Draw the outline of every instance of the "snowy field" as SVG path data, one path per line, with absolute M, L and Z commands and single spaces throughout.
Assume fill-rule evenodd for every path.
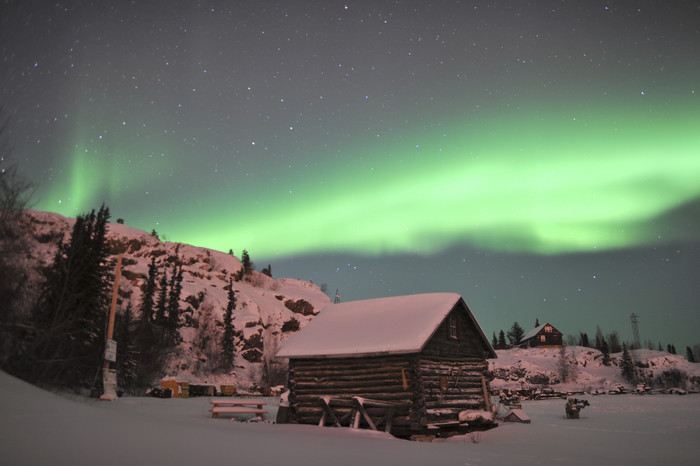
M 182 399 L 122 398 L 114 402 L 64 398 L 38 389 L 0 372 L 0 462 L 5 465 L 86 464 L 112 465 L 125 464 L 154 465 L 304 465 L 321 464 L 344 465 L 519 465 L 524 464 L 609 465 L 697 464 L 700 457 L 700 395 L 629 395 L 586 397 L 592 405 L 584 409 L 580 420 L 566 420 L 562 399 L 525 402 L 522 407 L 532 419 L 532 424 L 501 423 L 497 429 L 429 443 L 410 442 L 367 431 L 265 423 L 232 422 L 227 418 L 211 419 L 208 398 Z M 277 411 L 272 402 L 269 417 L 273 420 Z

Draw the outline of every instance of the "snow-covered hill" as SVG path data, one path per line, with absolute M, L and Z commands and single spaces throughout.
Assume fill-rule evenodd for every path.
M 498 358 L 489 360 L 489 368 L 494 376 L 490 386 L 495 389 L 529 389 L 547 386 L 562 391 L 582 391 L 607 390 L 619 386 L 634 388 L 631 383 L 622 377 L 619 365 L 623 353 L 611 354 L 611 365 L 607 366 L 602 364 L 603 356 L 601 352 L 592 348 L 577 346 L 566 347 L 566 355 L 569 380 L 561 382 L 561 367 L 562 356 L 560 348 L 537 348 L 497 350 Z M 630 351 L 639 379 L 651 387 L 666 388 L 672 384 L 677 385 L 685 389 L 700 389 L 700 363 L 689 363 L 684 357 L 664 352 L 644 349 Z M 674 384 L 676 377 L 679 383 Z
M 138 308 L 146 281 L 151 258 L 155 257 L 159 275 L 166 272 L 170 278 L 175 263 L 182 264 L 183 274 L 183 288 L 180 305 L 183 325 L 180 331 L 183 341 L 169 365 L 168 376 L 201 383 L 224 383 L 247 387 L 259 383 L 263 361 L 270 361 L 280 344 L 298 329 L 303 327 L 319 310 L 331 302 L 330 298 L 315 285 L 301 280 L 286 278 L 274 279 L 257 272 L 233 284 L 237 300 L 233 323 L 240 336 L 236 343 L 236 370 L 230 375 L 208 372 L 207 356 L 192 345 L 202 327 L 203 319 L 215 320 L 213 328 L 218 328 L 215 322 L 221 322 L 228 302 L 226 287 L 233 275 L 242 268 L 241 261 L 230 254 L 180 243 L 163 242 L 149 233 L 116 223 L 109 223 L 107 238 L 116 265 L 116 253 L 123 252 L 122 269 L 119 291 L 119 309 L 124 310 L 129 302 L 134 310 Z M 39 268 L 50 263 L 56 251 L 57 243 L 60 238 L 68 239 L 75 220 L 53 213 L 29 211 L 31 225 L 29 241 L 31 254 L 28 260 L 34 271 L 30 276 L 30 286 L 38 288 Z

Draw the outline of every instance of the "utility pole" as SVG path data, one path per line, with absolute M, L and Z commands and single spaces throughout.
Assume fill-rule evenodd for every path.
M 115 340 L 113 340 L 113 335 L 120 277 L 121 273 L 122 256 L 121 252 L 118 256 L 111 304 L 110 309 L 106 339 L 106 346 L 103 367 L 103 393 L 99 399 L 103 401 L 114 401 L 117 397 L 116 391 L 117 383 L 116 368 L 110 368 L 110 363 L 116 363 L 116 349 L 117 345 Z

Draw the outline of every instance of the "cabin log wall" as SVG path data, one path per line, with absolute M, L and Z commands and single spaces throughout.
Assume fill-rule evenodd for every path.
M 290 418 L 294 421 L 305 424 L 318 424 L 324 414 L 323 408 L 319 400 L 323 397 L 350 399 L 355 395 L 370 399 L 397 403 L 393 424 L 392 433 L 399 435 L 408 433 L 412 418 L 420 419 L 423 415 L 411 413 L 416 397 L 412 391 L 423 385 L 414 379 L 419 373 L 416 355 L 396 355 L 391 356 L 351 358 L 307 359 L 291 359 L 289 376 L 290 396 Z M 350 407 L 335 407 L 334 411 L 339 419 L 351 411 Z M 370 416 L 381 416 L 385 409 L 368 407 L 367 411 Z M 404 388 L 404 376 L 407 380 Z

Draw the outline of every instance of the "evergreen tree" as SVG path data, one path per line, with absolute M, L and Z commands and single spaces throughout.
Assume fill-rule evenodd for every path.
M 534 328 L 536 328 L 540 326 L 539 320 L 537 317 L 535 323 Z
M 26 330 L 31 326 L 29 322 L 23 322 L 29 308 L 25 293 L 30 291 L 27 286 L 28 269 L 25 257 L 30 257 L 29 229 L 30 225 L 25 214 L 33 187 L 30 183 L 17 173 L 16 167 L 5 165 L 9 151 L 5 139 L 0 140 L 0 368 L 19 376 L 26 377 L 26 370 L 30 367 L 25 367 L 24 363 L 30 339 Z M 0 137 L 1 138 L 4 126 L 0 126 Z
M 138 359 L 138 350 L 135 337 L 136 330 L 135 326 L 137 323 L 134 318 L 134 314 L 130 303 L 128 303 L 126 309 L 121 313 L 117 315 L 115 326 L 115 338 L 118 342 L 117 349 L 117 367 L 118 387 L 128 391 L 135 389 L 137 378 L 136 368 Z
M 503 330 L 499 330 L 498 343 L 498 349 L 505 349 L 507 346 L 505 334 Z
M 156 280 L 157 270 L 155 262 L 155 257 L 152 257 L 151 262 L 149 265 L 146 286 L 143 292 L 139 309 L 141 316 L 141 320 L 145 320 L 149 322 L 153 320 L 154 304 L 154 298 L 156 290 Z
M 498 348 L 498 340 L 495 332 L 494 330 L 491 343 L 493 348 L 495 349 Z
M 601 343 L 602 349 L 601 348 L 602 356 L 602 364 L 606 366 L 610 366 L 611 362 L 610 354 L 609 353 L 609 349 L 607 341 L 603 338 L 602 339 L 602 345 Z
M 157 268 L 155 262 L 155 257 L 152 257 L 148 270 L 148 274 L 145 288 L 142 293 L 141 300 L 139 307 L 140 315 L 135 337 L 136 341 L 136 387 L 147 387 L 156 375 L 162 364 L 162 355 L 160 351 L 162 337 L 156 330 L 153 325 L 154 298 L 156 290 L 156 280 Z
M 509 341 L 510 345 L 517 345 L 520 341 L 524 335 L 524 331 L 517 321 L 513 325 L 507 334 Z
M 675 346 L 676 345 L 671 344 L 671 354 L 677 354 L 677 352 Z
M 155 321 L 157 325 L 162 326 L 166 326 L 166 314 L 168 306 L 168 289 L 167 270 L 164 270 L 159 284 L 160 288 L 159 293 L 158 300 L 155 313 Z
M 271 270 L 271 266 L 269 263 L 267 267 L 262 269 L 261 272 L 262 273 L 265 275 L 269 276 L 267 277 L 272 277 Z
M 686 348 L 686 352 L 687 356 L 686 357 L 688 361 L 692 363 L 696 362 L 692 349 L 688 346 Z
M 583 332 L 580 332 L 580 334 L 579 345 L 585 347 L 589 347 L 589 342 L 588 338 L 587 333 Z
M 250 275 L 254 269 L 254 267 L 247 250 L 244 249 L 242 252 L 241 262 L 243 267 L 243 275 Z
M 633 362 L 629 352 L 625 343 L 623 343 L 622 357 L 620 363 L 621 373 L 624 378 L 633 383 L 635 379 L 635 371 Z
M 235 330 L 233 326 L 233 315 L 236 305 L 236 297 L 235 292 L 233 289 L 233 280 L 230 280 L 228 294 L 228 302 L 223 321 L 223 332 L 221 344 L 222 358 L 222 363 L 225 370 L 231 370 L 233 366 L 235 348 L 234 344 Z
M 180 326 L 179 317 L 180 319 L 180 310 L 179 305 L 182 289 L 182 285 L 183 275 L 182 268 L 181 266 L 174 270 L 170 283 L 170 287 L 168 299 L 168 321 L 167 329 L 173 343 L 176 339 L 176 333 Z
M 44 273 L 45 285 L 34 311 L 34 320 L 36 331 L 33 343 L 33 372 L 30 379 L 34 382 L 73 387 L 92 388 L 99 375 L 104 352 L 106 317 L 109 304 L 109 293 L 111 274 L 107 261 L 106 224 L 109 217 L 109 209 L 103 205 L 96 215 L 94 209 L 90 214 L 76 218 L 70 240 L 66 243 L 60 243 L 52 264 Z
M 596 326 L 595 348 L 602 352 L 604 337 L 602 331 L 600 328 L 600 326 Z
M 616 331 L 612 331 L 614 332 L 609 333 L 607 339 L 609 347 L 610 353 L 617 353 L 621 351 L 622 349 L 620 342 L 618 333 Z

